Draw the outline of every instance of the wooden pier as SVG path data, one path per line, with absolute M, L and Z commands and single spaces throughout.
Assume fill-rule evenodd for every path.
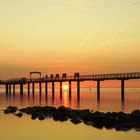
M 69 84 L 69 98 L 71 99 L 72 86 L 72 82 L 77 82 L 77 99 L 80 100 L 80 82 L 85 81 L 96 81 L 97 83 L 97 100 L 100 100 L 100 84 L 102 81 L 109 80 L 120 80 L 121 84 L 121 98 L 123 102 L 124 100 L 125 94 L 125 81 L 127 80 L 136 79 L 140 79 L 140 72 L 122 73 L 103 74 L 89 75 L 81 75 L 78 73 L 76 73 L 72 76 L 67 76 L 67 74 L 65 73 L 61 76 L 58 74 L 55 75 L 55 77 L 52 73 L 50 76 L 41 77 L 41 72 L 30 72 L 30 78 L 23 78 L 4 80 L 0 80 L 0 85 L 5 85 L 5 88 L 6 96 L 10 96 L 11 94 L 11 90 L 13 87 L 13 94 L 15 94 L 15 91 L 16 85 L 20 85 L 20 94 L 22 95 L 24 94 L 23 89 L 24 91 L 24 86 L 26 83 L 28 90 L 28 96 L 30 96 L 31 87 L 32 87 L 32 93 L 34 98 L 35 88 L 35 84 L 38 83 L 39 85 L 39 90 L 40 96 L 41 98 L 42 87 L 42 83 L 45 83 L 45 88 L 46 100 L 48 97 L 48 83 L 52 83 L 52 99 L 54 99 L 55 95 L 55 83 L 58 82 L 60 83 L 60 99 L 62 99 L 62 83 L 64 82 L 68 82 Z M 33 74 L 39 74 L 40 76 L 39 78 L 32 78 L 31 75 Z M 32 86 L 30 86 L 31 84 Z

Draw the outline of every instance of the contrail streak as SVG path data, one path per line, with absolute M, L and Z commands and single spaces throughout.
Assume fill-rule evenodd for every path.
M 92 35 L 96 33 L 99 27 L 98 25 L 97 27 L 93 28 L 89 33 L 81 42 L 79 46 L 80 49 L 88 40 L 89 40 Z

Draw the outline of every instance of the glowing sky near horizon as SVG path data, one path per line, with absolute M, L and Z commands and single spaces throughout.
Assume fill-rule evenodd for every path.
M 70 73 L 77 72 L 91 74 L 97 73 L 120 72 L 140 71 L 140 0 L 23 0 L 0 0 L 0 78 L 17 77 L 24 75 L 26 76 L 29 72 L 35 70 L 50 73 L 60 73 L 65 72 Z

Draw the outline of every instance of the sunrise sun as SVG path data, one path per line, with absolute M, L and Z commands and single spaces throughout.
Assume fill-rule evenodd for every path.
M 65 90 L 67 90 L 69 88 L 68 84 L 65 84 L 61 87 Z

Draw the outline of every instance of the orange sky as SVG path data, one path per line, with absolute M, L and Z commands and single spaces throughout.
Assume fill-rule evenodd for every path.
M 28 76 L 30 71 L 40 71 L 44 73 L 61 73 L 66 72 L 70 74 L 77 72 L 84 74 L 106 73 L 123 72 L 131 72 L 140 71 L 140 54 L 139 56 L 140 48 L 140 0 L 130 0 L 125 1 L 119 0 L 73 0 L 33 0 L 26 0 L 22 1 L 16 0 L 11 1 L 7 0 L 1 0 L 0 3 L 0 79 Z

